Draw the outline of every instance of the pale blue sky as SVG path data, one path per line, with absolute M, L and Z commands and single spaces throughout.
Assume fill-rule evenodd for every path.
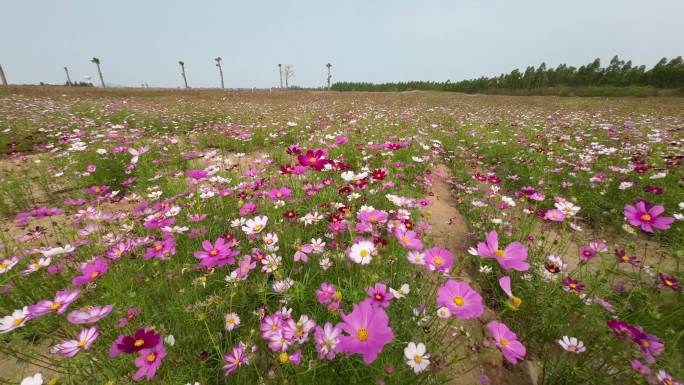
M 296 73 L 293 84 L 305 86 L 324 85 L 326 62 L 333 63 L 333 81 L 352 81 L 457 80 L 501 73 L 546 61 L 551 67 L 563 62 L 573 65 L 584 64 L 597 56 L 606 61 L 615 54 L 650 67 L 662 57 L 684 56 L 684 0 L 373 0 L 262 0 L 238 1 L 112 0 L 2 0 L 0 4 L 0 61 L 10 83 L 65 82 L 63 66 L 68 66 L 74 81 L 96 75 L 95 66 L 88 61 L 94 56 L 99 56 L 107 83 L 136 86 L 145 81 L 151 86 L 176 87 L 182 84 L 178 60 L 186 61 L 189 85 L 196 87 L 213 87 L 219 85 L 218 74 L 212 58 L 223 56 L 226 87 L 270 87 L 278 84 L 277 63 L 293 63 Z

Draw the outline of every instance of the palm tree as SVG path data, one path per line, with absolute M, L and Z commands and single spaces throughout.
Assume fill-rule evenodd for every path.
M 221 88 L 224 89 L 224 79 L 221 64 L 222 57 L 218 57 L 214 59 L 216 62 L 216 66 L 218 67 L 220 75 L 221 84 Z
M 278 64 L 279 69 L 280 83 L 280 87 L 282 90 L 283 86 L 282 69 L 282 64 Z
M 332 65 L 329 63 L 326 64 L 327 70 L 327 88 L 329 91 L 330 87 L 330 81 L 332 77 L 331 74 L 331 69 Z
M 7 81 L 3 70 L 1 64 L 0 66 L 0 83 L 1 81 L 2 85 L 7 86 Z
M 68 86 L 72 86 L 72 84 L 69 73 L 68 69 L 65 65 L 64 69 L 66 74 L 67 80 L 67 84 Z
M 185 70 L 185 66 L 184 68 L 185 63 L 183 61 L 179 61 L 178 63 L 181 67 L 182 71 L 182 74 L 181 72 L 183 78 L 185 87 L 186 89 L 189 88 L 188 85 Z
M 99 58 L 95 57 L 93 57 L 91 61 L 92 63 L 96 64 L 98 72 L 101 82 L 102 88 L 106 88 L 105 83 L 103 79 L 103 76 L 101 71 L 100 62 Z

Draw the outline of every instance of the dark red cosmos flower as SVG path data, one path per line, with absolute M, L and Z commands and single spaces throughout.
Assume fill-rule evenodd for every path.
M 663 189 L 661 187 L 653 185 L 648 185 L 644 187 L 644 191 L 648 193 L 652 193 L 656 195 L 659 195 L 663 193 Z
M 374 180 L 379 180 L 377 181 L 384 180 L 384 179 L 387 175 L 387 174 L 386 170 L 380 168 L 372 171 L 371 176 Z
M 119 350 L 126 353 L 131 353 L 146 349 L 153 348 L 159 344 L 161 339 L 161 336 L 152 330 L 138 329 L 133 336 L 124 336 L 122 340 L 117 345 Z
M 484 175 L 480 173 L 476 173 L 472 175 L 473 178 L 479 181 L 483 182 L 487 180 L 487 177 Z
M 673 276 L 669 276 L 659 272 L 658 277 L 659 279 L 664 286 L 669 288 L 673 290 L 674 291 L 681 291 L 681 287 L 678 282 L 677 278 Z
M 325 165 L 332 162 L 327 158 L 327 152 L 321 149 L 317 149 L 313 151 L 309 150 L 304 154 L 298 156 L 298 160 L 300 165 L 318 170 L 318 171 L 322 170 Z
M 565 290 L 571 292 L 580 293 L 584 290 L 585 286 L 585 285 L 574 279 L 568 277 L 568 278 L 564 279 L 563 281 L 563 285 Z
M 559 273 L 561 269 L 560 268 L 559 266 L 553 263 L 548 263 L 545 265 L 545 269 L 549 272 L 553 274 L 555 274 Z
M 413 224 L 411 220 L 406 219 L 403 223 L 407 230 L 409 230 L 413 229 Z
M 354 188 L 359 189 L 365 189 L 368 183 L 368 178 L 364 178 L 353 182 L 352 184 Z
M 290 164 L 286 164 L 288 165 L 280 166 L 280 173 L 284 175 L 286 175 L 290 174 L 294 171 L 294 167 Z
M 495 175 L 488 177 L 488 179 L 489 183 L 496 184 L 500 184 L 502 179 Z
M 292 210 L 288 210 L 283 213 L 283 215 L 285 218 L 292 219 L 296 218 L 297 214 L 296 215 L 296 211 Z

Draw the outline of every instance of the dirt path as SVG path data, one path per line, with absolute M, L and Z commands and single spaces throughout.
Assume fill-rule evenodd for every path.
M 431 228 L 431 234 L 435 245 L 449 249 L 458 258 L 463 258 L 469 242 L 468 237 L 468 228 L 465 219 L 456 208 L 453 203 L 453 197 L 447 180 L 450 174 L 446 166 L 439 164 L 433 170 L 433 183 L 431 187 L 432 193 L 429 197 L 431 214 L 429 221 Z M 537 383 L 534 367 L 525 361 L 521 363 L 513 370 L 504 365 L 501 355 L 497 352 L 490 349 L 485 349 L 476 353 L 467 350 L 467 347 L 460 346 L 454 348 L 460 354 L 468 354 L 468 359 L 452 369 L 454 378 L 449 384 L 454 385 L 480 384 L 480 376 L 485 375 L 489 378 L 489 384 L 496 385 L 532 385 Z M 494 315 L 492 309 L 486 309 L 482 319 L 486 322 Z M 483 323 L 471 323 L 478 332 L 484 334 Z M 469 281 L 475 280 L 464 270 L 462 279 Z M 481 368 L 462 373 L 467 369 L 478 366 Z

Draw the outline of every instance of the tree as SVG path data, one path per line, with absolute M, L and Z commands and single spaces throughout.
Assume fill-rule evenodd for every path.
M 282 67 L 282 71 L 285 81 L 285 88 L 289 88 L 289 80 L 295 76 L 295 73 L 293 65 L 289 64 L 287 64 Z
M 329 63 L 326 64 L 327 70 L 327 88 L 329 91 L 330 87 L 330 82 L 332 77 L 331 73 L 331 69 L 332 65 Z
M 186 89 L 189 88 L 188 86 L 185 69 L 185 63 L 182 61 L 178 61 L 178 63 L 181 67 L 182 73 L 181 71 L 182 78 L 183 76 L 184 84 Z
M 93 57 L 91 61 L 92 63 L 96 64 L 99 76 L 99 77 L 101 81 L 102 88 L 106 88 L 105 84 L 101 70 L 100 63 L 100 59 L 96 57 Z
M 1 81 L 2 85 L 7 86 L 7 81 L 3 70 L 1 64 L 0 66 L 0 83 Z
M 278 64 L 279 69 L 280 85 L 281 90 L 283 87 L 283 77 L 282 68 L 282 64 Z
M 221 88 L 224 89 L 224 80 L 221 63 L 222 58 L 220 57 L 218 57 L 214 59 L 216 62 L 216 66 L 218 67 L 220 76 L 221 84 Z
M 64 69 L 66 74 L 67 81 L 67 84 L 68 86 L 72 86 L 72 82 L 70 78 L 69 72 L 67 67 L 65 65 Z

